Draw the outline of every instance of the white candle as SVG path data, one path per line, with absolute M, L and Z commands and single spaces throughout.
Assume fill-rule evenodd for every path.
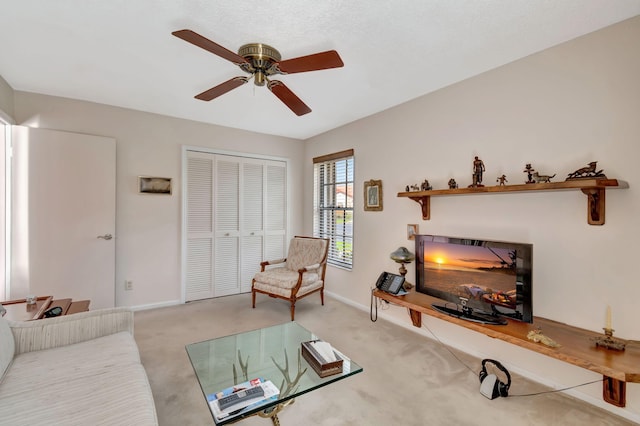
M 608 329 L 612 329 L 611 312 L 611 307 L 608 305 L 606 309 L 606 323 L 605 328 Z

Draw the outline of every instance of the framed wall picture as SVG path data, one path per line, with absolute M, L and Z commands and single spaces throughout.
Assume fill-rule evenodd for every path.
M 382 180 L 369 180 L 364 183 L 364 211 L 383 211 L 383 197 Z
M 410 240 L 415 240 L 415 235 L 419 234 L 418 233 L 418 225 L 416 224 L 408 224 L 407 227 L 407 239 Z
M 143 176 L 138 176 L 138 187 L 139 193 L 146 194 L 151 194 L 172 195 L 172 178 L 157 177 Z

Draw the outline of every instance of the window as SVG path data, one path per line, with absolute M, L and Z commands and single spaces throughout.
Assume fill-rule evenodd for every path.
M 327 263 L 333 265 L 349 269 L 352 267 L 353 226 L 354 162 L 353 149 L 315 158 L 314 159 L 314 236 L 330 239 Z

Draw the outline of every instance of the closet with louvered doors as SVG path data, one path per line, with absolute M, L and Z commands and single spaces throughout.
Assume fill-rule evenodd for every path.
M 262 260 L 283 258 L 285 254 L 287 241 L 287 178 L 286 161 L 193 151 L 187 151 L 185 196 L 186 242 L 184 269 L 185 300 L 189 301 L 247 292 L 251 291 L 251 281 Z

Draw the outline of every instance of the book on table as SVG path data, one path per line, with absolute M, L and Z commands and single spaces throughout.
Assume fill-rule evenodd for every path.
M 245 413 L 254 408 L 276 400 L 279 394 L 279 389 L 270 381 L 263 378 L 256 378 L 251 380 L 240 383 L 212 394 L 207 395 L 207 401 L 212 412 L 217 420 L 225 419 Z M 230 404 L 221 409 L 220 401 L 226 401 L 233 394 L 242 395 Z M 257 396 L 251 395 L 258 386 L 262 392 L 256 392 Z

